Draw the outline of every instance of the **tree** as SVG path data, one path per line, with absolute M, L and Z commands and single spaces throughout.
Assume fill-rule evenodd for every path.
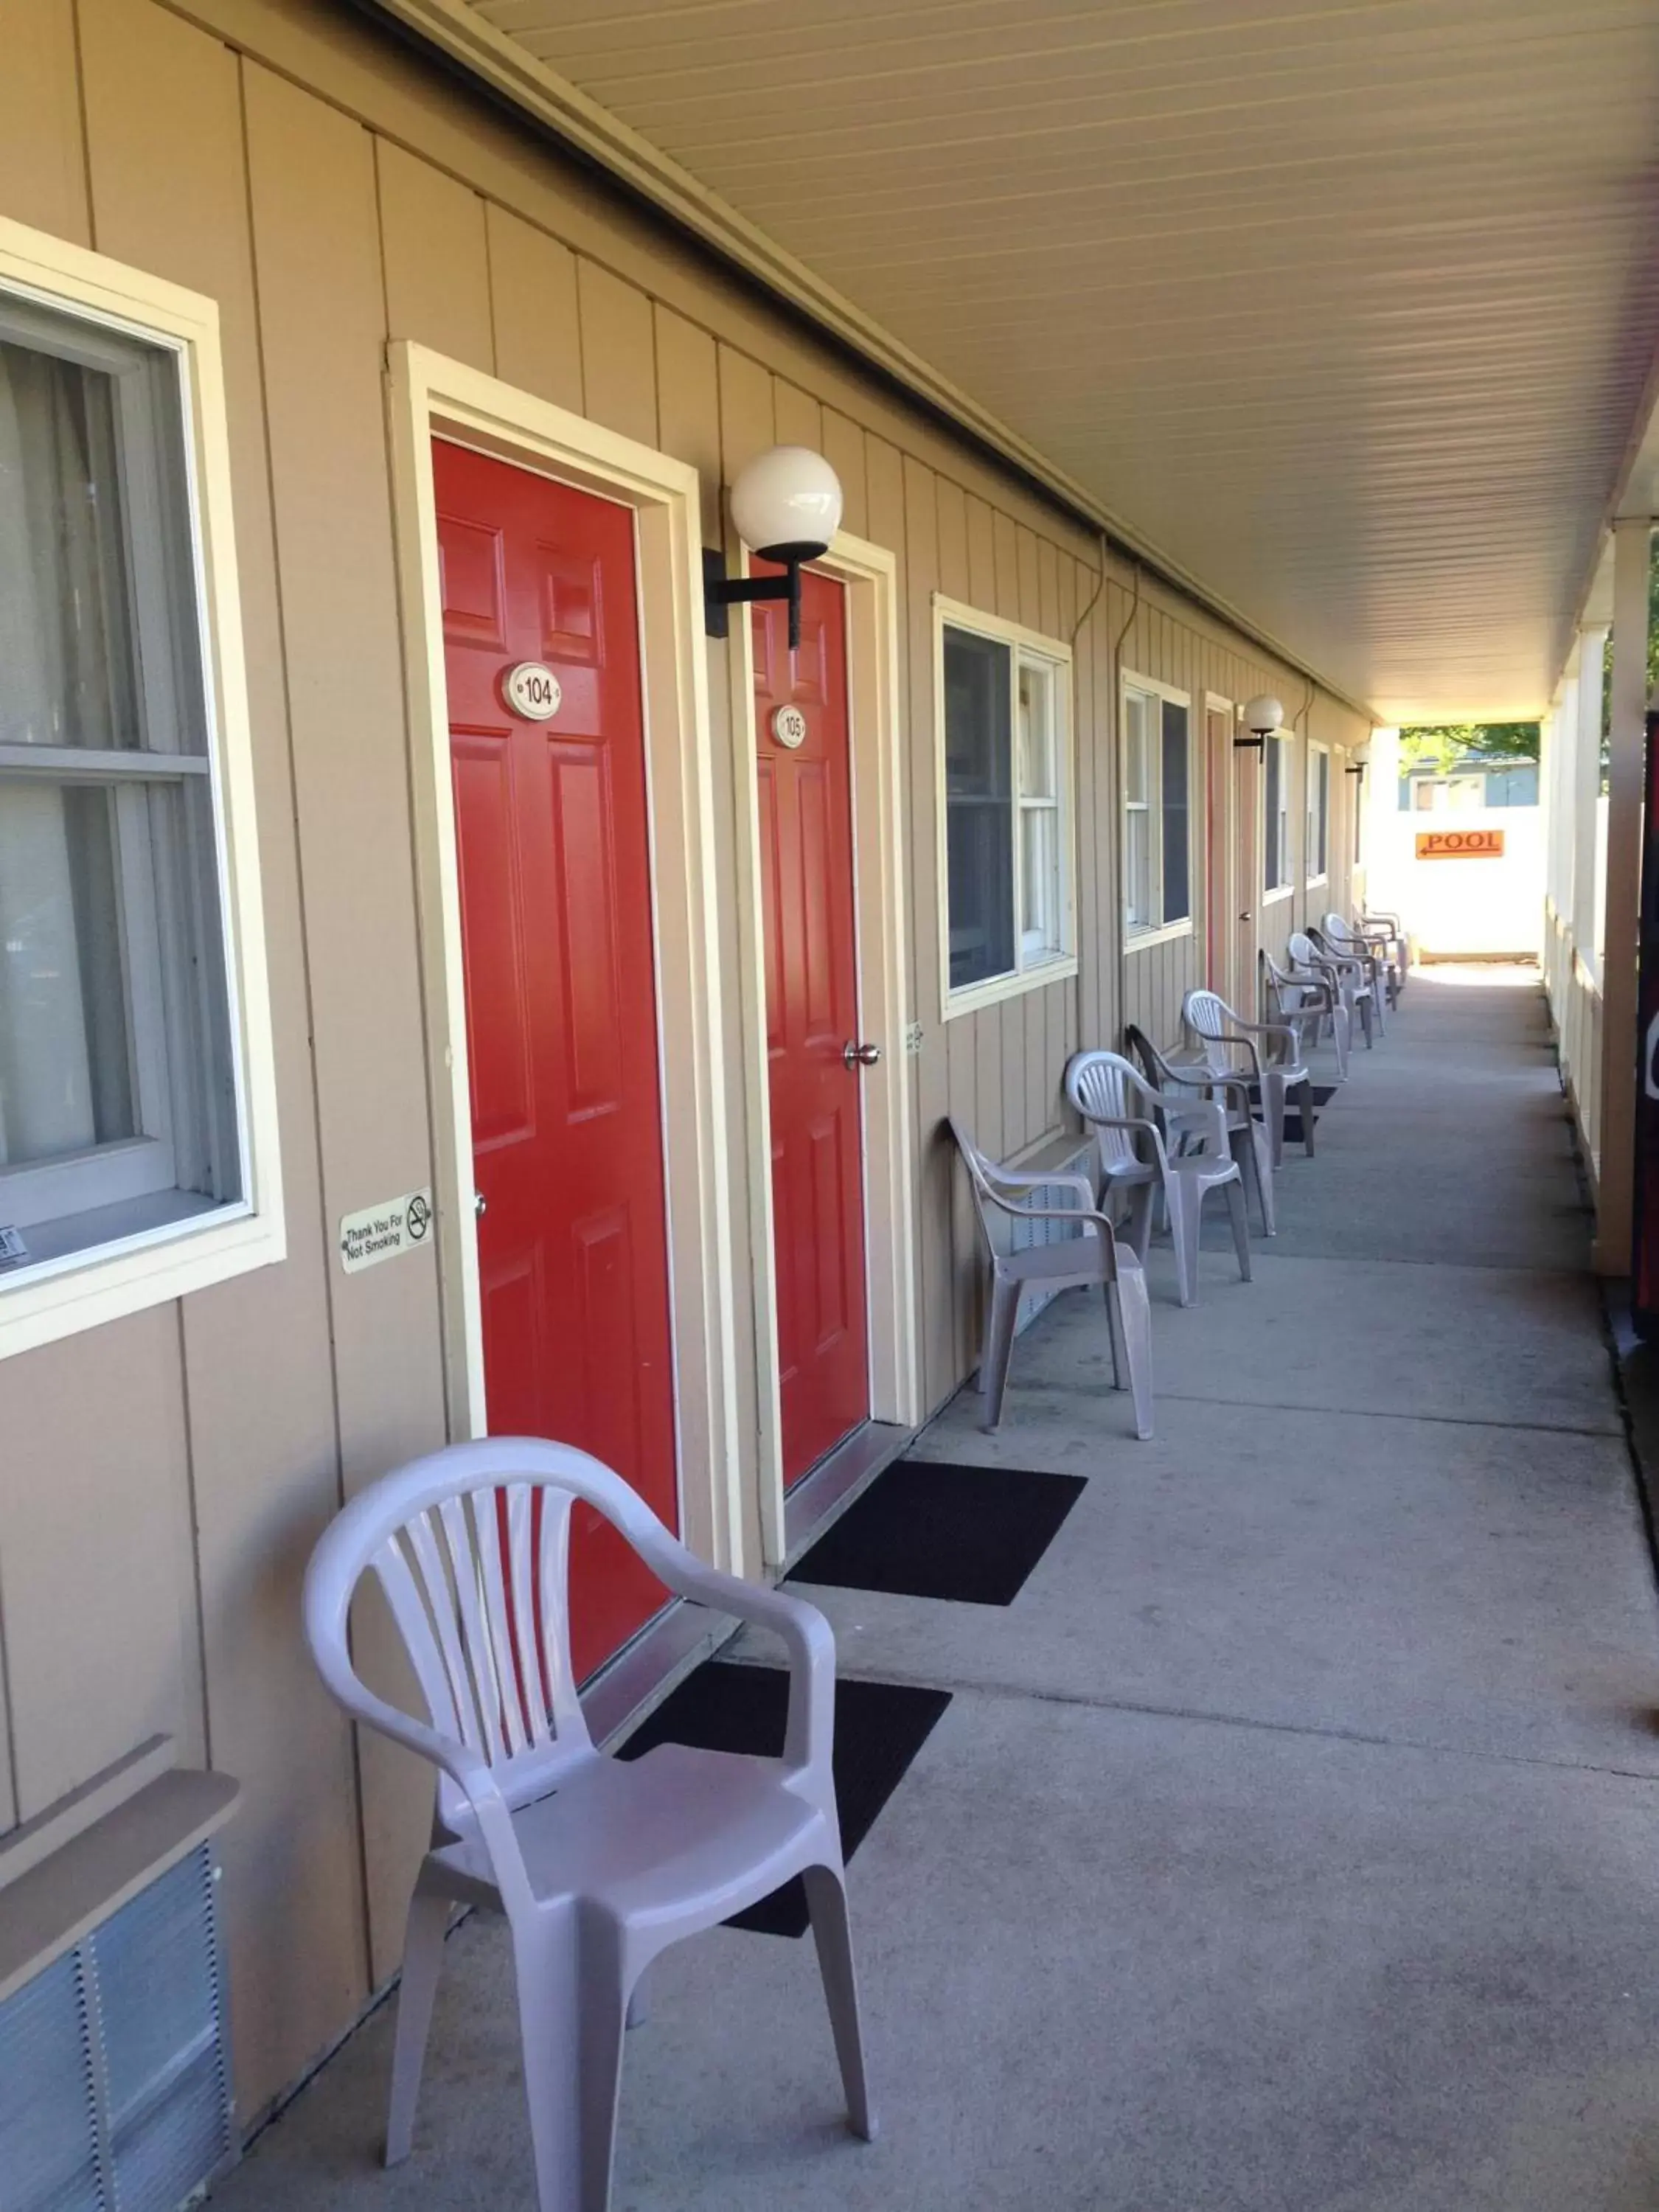
M 1462 761 L 1475 756 L 1485 760 L 1535 762 L 1540 758 L 1540 726 L 1536 721 L 1491 724 L 1455 724 L 1401 727 L 1401 754 L 1403 767 L 1434 767 L 1445 773 Z

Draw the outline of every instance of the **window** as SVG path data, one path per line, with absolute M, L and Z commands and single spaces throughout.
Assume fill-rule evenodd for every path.
M 253 1134 L 271 1135 L 268 1055 L 243 725 L 235 716 L 240 866 L 230 869 L 225 831 L 226 725 L 203 626 L 209 580 L 198 504 L 198 471 L 222 459 L 222 420 L 198 415 L 200 347 L 216 342 L 210 307 L 157 286 L 185 329 L 144 336 L 5 283 L 9 238 L 33 235 L 0 225 L 0 1350 L 11 1349 L 281 1255 L 274 1164 L 255 1182 Z M 240 1233 L 192 1273 L 173 1270 L 147 1297 L 134 1285 L 64 1283 L 92 1259 L 142 1250 L 231 1222 Z M 233 605 L 218 633 L 220 665 L 240 673 Z M 259 1018 L 257 1080 L 250 1066 L 252 1014 Z M 252 931 L 238 910 L 253 895 Z
M 1322 883 L 1328 871 L 1330 794 L 1330 754 L 1325 747 L 1315 745 L 1309 749 L 1306 837 L 1305 848 L 1309 884 Z
M 1125 683 L 1122 713 L 1123 856 L 1125 926 L 1127 936 L 1190 926 L 1192 915 L 1190 710 L 1185 696 L 1136 677 Z
M 1290 805 L 1292 738 L 1283 735 L 1269 735 L 1265 741 L 1265 889 L 1269 893 L 1291 888 Z
M 946 882 L 945 958 L 948 1011 L 983 1004 L 1074 964 L 1072 933 L 1072 811 L 1068 718 L 1070 662 L 1065 648 L 1008 624 L 940 602 L 940 684 Z

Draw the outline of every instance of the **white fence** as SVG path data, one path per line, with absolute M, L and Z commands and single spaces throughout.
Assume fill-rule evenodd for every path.
M 1545 888 L 1542 810 L 1534 805 L 1449 811 L 1391 811 L 1372 815 L 1366 896 L 1374 906 L 1400 913 L 1417 953 L 1431 957 L 1541 957 Z

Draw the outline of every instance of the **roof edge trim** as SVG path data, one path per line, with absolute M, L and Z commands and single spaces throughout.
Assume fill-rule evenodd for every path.
M 1164 552 L 990 410 L 978 403 L 671 157 L 482 16 L 465 0 L 358 0 L 368 11 L 385 15 L 479 80 L 584 160 L 607 172 L 705 246 L 802 313 L 959 429 L 1010 464 L 1095 533 L 1104 533 L 1114 547 L 1341 703 L 1379 725 L 1383 718 Z

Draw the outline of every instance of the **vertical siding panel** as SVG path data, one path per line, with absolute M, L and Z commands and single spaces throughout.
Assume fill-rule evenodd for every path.
M 577 278 L 583 385 L 586 411 L 592 419 L 650 447 L 658 445 L 657 382 L 652 303 L 646 294 L 597 262 L 579 256 Z
M 997 611 L 994 529 L 992 508 L 986 501 L 970 495 L 966 501 L 969 557 L 969 594 L 971 605 L 988 611 Z
M 244 1783 L 243 1813 L 227 1836 L 227 1937 L 235 1985 L 261 1990 L 261 2005 L 240 2023 L 236 2050 L 239 2094 L 255 2111 L 299 2071 L 368 1995 L 355 1771 L 349 1733 L 302 1648 L 298 1625 L 298 1570 L 338 1502 L 338 1471 L 303 933 L 246 193 L 240 65 L 228 50 L 160 9 L 85 0 L 81 19 L 96 222 L 106 251 L 210 295 L 219 302 L 227 381 L 243 630 L 248 673 L 287 1217 L 289 1260 L 192 1297 L 181 1306 L 210 1751 Z M 246 1371 L 246 1346 L 262 1346 L 256 1374 Z
M 710 334 L 659 304 L 655 310 L 659 434 L 661 450 L 696 467 L 700 479 L 702 539 L 706 546 L 720 547 L 723 536 L 720 384 L 716 346 Z
M 375 141 L 388 336 L 417 340 L 479 369 L 493 373 L 495 363 L 483 203 L 478 195 L 393 143 Z
M 775 443 L 774 379 L 749 356 L 722 343 L 719 347 L 721 448 L 727 484 L 750 459 Z
M 85 170 L 85 152 L 78 93 L 74 12 L 64 0 L 0 0 L 0 208 L 14 219 L 83 246 L 92 243 Z
M 1017 531 L 1018 596 L 1018 619 L 1026 626 L 1034 629 L 1041 627 L 1041 590 L 1039 571 L 1038 540 L 1035 533 L 1024 525 L 1019 525 Z
M 189 1499 L 185 1478 L 187 1454 L 176 1306 L 161 1305 L 99 1330 L 96 1387 L 88 1388 L 86 1346 L 72 1337 L 7 1361 L 3 1396 L 8 1467 L 39 1469 L 44 1479 L 10 1486 L 0 1560 L 0 1608 L 5 1620 L 19 1815 L 27 1820 L 158 1730 L 177 1736 L 182 1761 L 200 1761 L 205 1753 Z
M 800 446 L 817 451 L 822 451 L 823 435 L 822 410 L 818 400 L 781 376 L 775 380 L 775 406 L 777 440 L 780 444 Z
M 250 191 L 273 483 L 277 564 L 290 682 L 295 782 L 311 944 L 328 950 L 311 976 L 325 1219 L 430 1180 L 431 1155 L 412 866 L 406 736 L 385 440 L 382 363 L 386 334 L 372 143 L 361 128 L 281 78 L 250 65 L 246 73 Z M 333 1322 L 343 1480 L 348 1492 L 445 1437 L 435 1271 L 425 1253 L 335 1282 Z M 390 1747 L 366 1738 L 361 1751 L 374 1980 L 384 1978 L 401 1957 L 403 1913 L 429 1816 L 429 1784 Z
M 1053 540 L 1039 539 L 1037 549 L 1037 611 L 1036 626 L 1044 635 L 1053 637 L 1061 635 L 1060 605 L 1059 554 Z
M 486 204 L 486 234 L 496 374 L 509 384 L 579 414 L 584 407 L 575 258 L 568 246 L 492 201 Z
M 953 1310 L 955 1278 L 952 1218 L 957 1171 L 949 1136 L 941 1126 L 951 1104 L 948 1032 L 941 1019 L 939 993 L 940 892 L 937 864 L 933 707 L 933 595 L 939 581 L 937 508 L 931 474 L 919 464 L 872 437 L 866 447 L 873 506 L 884 506 L 902 481 L 906 561 L 906 623 L 908 644 L 908 781 L 912 882 L 912 942 L 915 963 L 912 1008 L 922 1029 L 922 1049 L 915 1068 L 925 1404 L 931 1409 L 947 1395 L 957 1379 Z
M 864 432 L 858 423 L 832 407 L 823 407 L 822 426 L 823 451 L 836 471 L 843 489 L 843 526 L 848 532 L 881 543 L 873 534 L 867 481 Z
M 993 517 L 995 593 L 994 611 L 1006 620 L 1020 619 L 1018 528 L 1012 516 L 998 508 Z
M 948 1024 L 951 1111 L 961 1114 L 975 1140 L 991 1157 L 999 1158 L 1018 1139 L 1005 1117 L 1001 1078 L 1002 1008 L 991 1007 L 974 1015 L 958 1016 Z M 972 598 L 966 497 L 959 484 L 941 477 L 935 482 L 940 590 L 950 598 L 967 604 Z M 956 1243 L 959 1271 L 963 1262 L 964 1233 L 959 1218 Z M 948 897 L 948 885 L 940 884 L 941 901 Z

